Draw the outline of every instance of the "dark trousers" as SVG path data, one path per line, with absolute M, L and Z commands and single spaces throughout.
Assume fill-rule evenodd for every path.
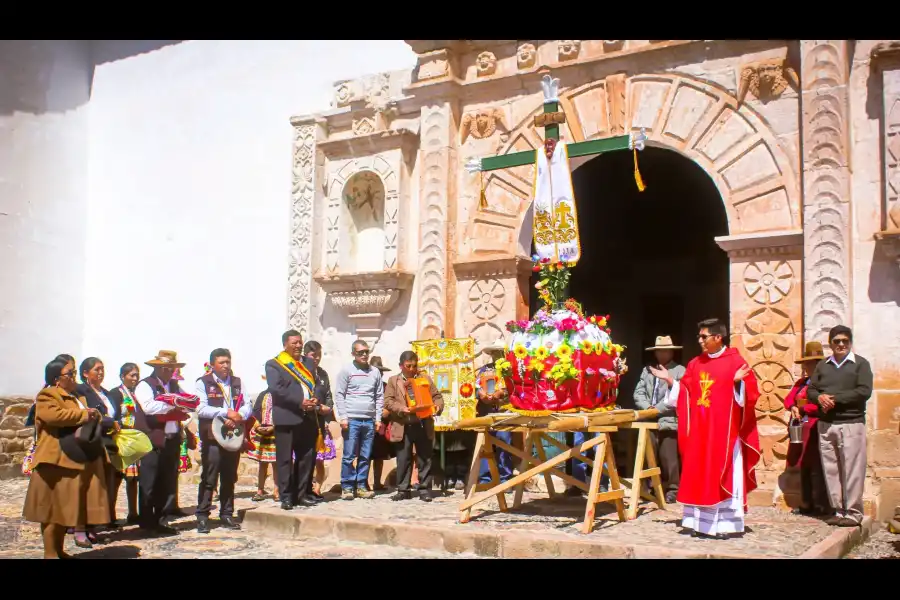
M 398 492 L 410 491 L 412 472 L 412 460 L 414 450 L 419 482 L 417 487 L 418 491 L 431 491 L 433 484 L 433 479 L 431 471 L 434 448 L 434 441 L 427 436 L 424 426 L 420 423 L 406 424 L 404 430 L 404 440 L 394 443 L 397 455 L 397 472 Z
M 213 440 L 209 440 L 202 443 L 201 458 L 201 479 L 198 486 L 197 516 L 209 516 L 211 510 L 213 493 L 217 485 L 221 481 L 219 488 L 220 512 L 221 517 L 234 517 L 234 490 L 237 479 L 240 456 L 240 452 L 230 452 L 223 449 Z
M 162 448 L 155 448 L 141 459 L 139 473 L 139 492 L 138 505 L 140 526 L 154 528 L 164 519 L 166 505 L 177 489 L 178 469 L 180 453 L 180 439 L 177 437 L 167 438 Z
M 276 456 L 279 496 L 281 500 L 296 503 L 300 496 L 306 494 L 314 467 L 318 429 L 314 420 L 308 419 L 299 425 L 289 426 L 275 426 L 275 436 Z
M 511 455 L 507 452 L 496 447 L 492 447 L 497 461 L 500 482 L 504 483 L 513 477 L 513 460 Z M 479 483 L 487 483 L 491 481 L 491 475 L 487 458 L 482 458 L 480 463 L 479 478 Z M 506 431 L 494 431 L 490 434 L 508 445 L 513 445 L 512 432 Z
M 661 470 L 661 477 L 665 493 L 677 492 L 679 488 L 681 468 L 678 448 L 677 431 L 659 430 L 649 432 L 649 439 Z M 645 464 L 645 469 L 649 467 Z

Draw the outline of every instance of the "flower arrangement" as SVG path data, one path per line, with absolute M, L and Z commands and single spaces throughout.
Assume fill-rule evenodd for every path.
M 533 262 L 532 271 L 539 274 L 540 279 L 535 287 L 544 303 L 544 309 L 548 310 L 563 303 L 563 299 L 571 274 L 571 268 L 575 266 L 575 263 L 560 261 L 553 261 L 549 258 L 540 258 L 535 254 L 532 258 Z
M 498 377 L 503 378 L 507 378 L 511 376 L 512 372 L 512 367 L 511 362 L 503 358 L 500 358 L 495 361 L 495 369 Z
M 459 391 L 460 395 L 464 398 L 470 398 L 474 393 L 474 386 L 470 383 L 466 382 L 461 385 Z

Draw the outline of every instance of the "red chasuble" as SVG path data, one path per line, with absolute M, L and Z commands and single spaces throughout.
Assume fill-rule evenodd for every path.
M 744 378 L 744 408 L 740 407 L 735 400 L 734 375 L 746 362 L 736 349 L 728 347 L 720 357 L 712 359 L 706 354 L 693 358 L 681 380 L 677 404 L 678 426 L 678 442 L 682 463 L 682 474 L 677 498 L 680 503 L 709 508 L 733 496 L 733 453 L 736 439 L 740 439 L 744 470 L 743 503 L 746 511 L 748 494 L 757 487 L 754 471 L 760 456 L 759 438 L 755 418 L 755 407 L 759 394 L 756 378 L 752 371 Z

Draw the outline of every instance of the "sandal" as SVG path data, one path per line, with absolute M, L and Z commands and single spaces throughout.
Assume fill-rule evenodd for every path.
M 93 545 L 90 540 L 88 536 L 83 532 L 77 532 L 74 536 L 74 542 L 77 547 L 85 549 L 92 549 Z
M 260 502 L 264 500 L 265 498 L 265 493 L 263 492 L 258 491 L 252 496 L 251 501 L 254 502 Z

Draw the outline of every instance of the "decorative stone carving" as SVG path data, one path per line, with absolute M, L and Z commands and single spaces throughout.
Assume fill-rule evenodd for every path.
M 358 119 L 353 120 L 352 128 L 354 135 L 366 135 L 375 132 L 376 128 L 374 119 L 370 117 L 363 117 Z
M 471 113 L 467 113 L 463 118 L 460 125 L 460 144 L 465 143 L 469 136 L 478 139 L 490 138 L 498 129 L 504 133 L 508 133 L 508 128 L 505 123 L 504 113 L 502 109 L 498 108 L 489 108 L 475 111 Z
M 783 261 L 767 261 L 763 262 L 752 262 L 747 265 L 744 275 L 744 289 L 750 299 L 759 304 L 771 304 L 776 303 L 789 294 L 792 288 L 795 275 L 787 262 Z
M 848 40 L 801 40 L 802 64 L 803 163 L 806 186 L 803 200 L 806 268 L 804 325 L 807 341 L 814 340 L 827 343 L 827 332 L 837 324 L 852 325 L 849 291 L 851 287 L 850 228 L 851 219 L 848 129 L 849 108 L 847 95 L 848 69 Z
M 571 60 L 577 58 L 580 52 L 582 42 L 579 40 L 560 40 L 558 46 L 558 57 L 560 61 Z
M 522 43 L 517 50 L 517 64 L 519 69 L 525 69 L 533 67 L 536 62 L 537 51 L 535 45 L 531 43 Z
M 416 73 L 416 81 L 422 81 L 440 78 L 447 76 L 451 74 L 450 57 L 449 51 L 444 49 L 434 51 L 425 53 L 419 55 Z
M 403 290 L 409 289 L 415 276 L 411 273 L 396 271 L 385 271 L 376 273 L 350 273 L 338 275 L 316 277 L 316 281 L 325 290 L 332 305 L 343 313 L 356 324 L 356 336 L 374 346 L 380 336 L 383 318 L 393 309 Z
M 744 66 L 741 72 L 740 85 L 737 98 L 739 104 L 743 103 L 748 90 L 760 100 L 766 102 L 779 97 L 790 86 L 796 90 L 800 88 L 799 79 L 795 70 L 787 64 L 785 59 L 774 59 L 758 62 Z
M 353 95 L 351 84 L 348 80 L 344 82 L 340 82 L 335 88 L 335 103 L 337 107 L 342 107 L 348 105 L 352 101 Z
M 496 56 L 492 52 L 484 51 L 477 56 L 476 63 L 477 74 L 479 77 L 490 76 L 496 72 L 497 62 Z
M 294 144 L 292 178 L 291 236 L 288 279 L 289 283 L 289 300 L 288 321 L 291 327 L 305 335 L 309 332 L 310 313 L 311 261 L 313 207 L 316 164 L 316 123 L 307 121 L 296 121 L 294 125 Z
M 475 281 L 470 287 L 468 292 L 469 308 L 472 314 L 478 319 L 482 321 L 493 319 L 500 313 L 504 306 L 506 293 L 502 282 L 496 279 L 481 279 Z
M 622 49 L 625 44 L 625 40 L 603 40 L 603 45 L 604 51 L 609 52 L 617 51 Z

